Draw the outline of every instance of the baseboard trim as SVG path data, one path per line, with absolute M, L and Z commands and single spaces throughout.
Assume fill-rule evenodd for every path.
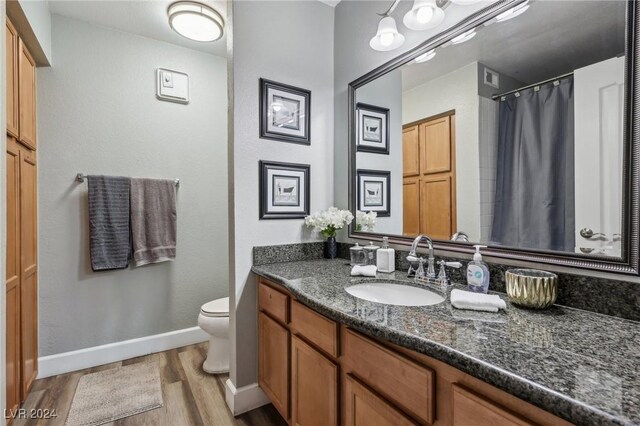
M 43 378 L 119 361 L 158 352 L 207 341 L 209 336 L 197 326 L 185 329 L 118 342 L 67 352 L 38 358 L 38 378 Z
M 228 379 L 225 384 L 226 391 L 225 394 L 226 403 L 235 417 L 246 412 L 260 407 L 270 403 L 269 399 L 259 386 L 257 383 L 251 384 L 237 389 L 230 379 Z

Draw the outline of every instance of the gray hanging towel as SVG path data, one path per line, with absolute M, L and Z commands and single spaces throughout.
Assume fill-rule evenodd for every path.
M 130 209 L 130 179 L 126 177 L 104 176 L 88 176 L 88 199 L 89 211 L 91 264 L 93 271 L 120 269 L 127 268 L 131 252 L 131 239 L 129 213 Z
M 176 192 L 174 180 L 131 178 L 131 221 L 133 245 L 133 256 L 136 266 L 174 260 L 176 255 L 176 237 L 177 233 L 176 218 Z

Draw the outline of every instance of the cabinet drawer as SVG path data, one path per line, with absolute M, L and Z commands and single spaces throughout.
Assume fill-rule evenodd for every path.
M 335 322 L 324 317 L 296 301 L 291 302 L 291 319 L 293 332 L 300 335 L 336 359 L 338 355 L 338 326 Z
M 489 400 L 482 397 L 464 388 L 454 384 L 453 387 L 453 426 L 465 426 L 473 424 L 475 426 L 533 426 L 534 424 L 510 412 Z
M 434 420 L 435 394 L 434 390 L 435 375 L 434 371 L 418 364 L 409 359 L 402 356 L 351 330 L 346 330 L 343 351 L 347 364 L 347 368 L 369 386 L 422 423 L 427 424 L 432 424 Z
M 258 297 L 259 309 L 270 314 L 274 318 L 285 324 L 289 322 L 289 297 L 285 294 L 267 285 L 261 280 L 259 283 L 259 288 Z
M 411 420 L 352 376 L 346 374 L 345 383 L 345 412 L 346 418 L 344 422 L 346 426 L 414 426 L 417 424 Z

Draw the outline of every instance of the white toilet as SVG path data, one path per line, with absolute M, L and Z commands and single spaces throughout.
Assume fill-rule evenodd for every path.
M 211 301 L 202 305 L 198 320 L 198 326 L 210 336 L 207 358 L 203 364 L 203 370 L 208 373 L 221 373 L 229 371 L 229 341 L 228 337 L 229 333 L 229 296 Z

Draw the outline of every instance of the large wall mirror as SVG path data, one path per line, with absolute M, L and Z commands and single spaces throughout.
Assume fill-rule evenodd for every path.
M 440 249 L 469 252 L 472 244 L 487 244 L 486 252 L 495 256 L 634 274 L 638 272 L 638 177 L 637 140 L 633 130 L 636 34 L 636 2 L 616 1 L 530 1 L 525 12 L 504 20 L 504 12 L 524 3 L 520 0 L 497 2 L 350 84 L 350 201 L 352 211 L 378 212 L 374 228 L 353 225 L 349 236 L 356 238 L 375 238 L 388 234 L 395 243 L 407 243 L 420 234 L 429 235 Z

